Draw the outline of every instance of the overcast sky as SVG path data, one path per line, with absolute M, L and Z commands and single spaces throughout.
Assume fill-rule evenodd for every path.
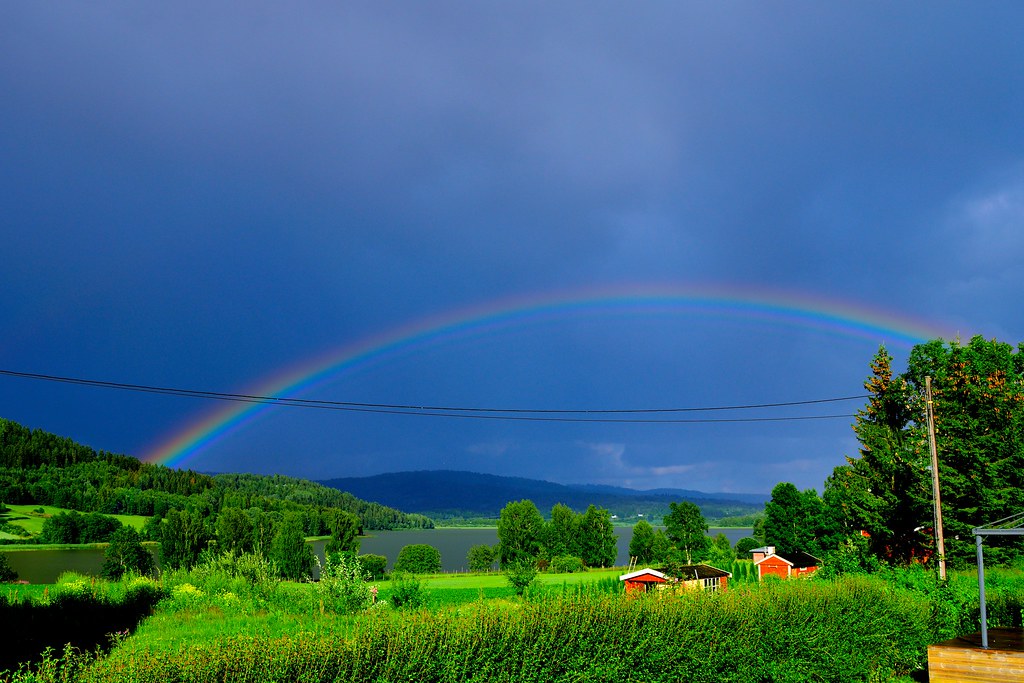
M 516 301 L 576 300 L 597 293 L 676 292 L 662 305 L 560 307 L 412 345 L 331 375 L 303 398 L 372 403 L 562 410 L 704 407 L 812 400 L 859 395 L 872 355 L 885 342 L 901 371 L 910 345 L 883 330 L 854 335 L 729 305 L 702 310 L 680 304 L 703 293 L 774 302 L 814 301 L 813 310 L 875 313 L 891 327 L 1024 341 L 1024 6 L 1017 2 L 839 3 L 494 3 L 433 1 L 354 3 L 4 3 L 0 12 L 0 370 L 233 393 L 257 392 L 266 379 L 338 350 L 467 317 L 459 311 L 503 311 Z M 550 480 L 765 493 L 780 480 L 815 488 L 857 448 L 849 419 L 681 424 L 500 421 L 278 408 L 264 411 L 180 462 L 197 470 L 281 473 L 318 479 L 414 469 L 461 469 Z M 215 402 L 0 376 L 0 415 L 102 449 L 144 457 L 222 406 Z M 854 413 L 863 400 L 796 409 L 702 414 L 714 418 Z

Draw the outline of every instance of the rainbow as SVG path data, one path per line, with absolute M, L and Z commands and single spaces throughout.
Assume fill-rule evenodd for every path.
M 244 394 L 293 398 L 356 368 L 430 345 L 571 316 L 623 314 L 697 315 L 740 318 L 776 325 L 801 328 L 907 348 L 929 339 L 949 336 L 949 332 L 929 323 L 861 305 L 809 295 L 756 288 L 627 286 L 610 289 L 562 292 L 531 297 L 505 298 L 420 319 L 333 349 L 275 373 L 253 384 Z M 246 425 L 274 406 L 265 404 L 233 403 L 220 406 L 150 449 L 142 456 L 145 461 L 176 467 Z

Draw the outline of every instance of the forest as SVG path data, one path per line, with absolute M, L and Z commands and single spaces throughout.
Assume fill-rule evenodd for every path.
M 163 566 L 170 568 L 195 566 L 204 552 L 214 548 L 219 552 L 256 553 L 271 559 L 283 577 L 298 579 L 311 575 L 314 559 L 304 540 L 311 536 L 327 536 L 332 550 L 356 550 L 363 529 L 433 528 L 433 521 L 421 515 L 408 514 L 311 482 L 288 477 L 245 474 L 208 475 L 144 463 L 131 457 L 96 451 L 67 439 L 0 418 L 0 503 L 46 505 L 69 510 L 45 518 L 40 535 L 29 537 L 18 525 L 2 523 L 3 543 L 36 543 L 57 544 L 110 543 L 119 564 L 109 572 L 114 578 L 125 571 L 147 569 L 147 557 L 137 549 L 142 541 L 159 542 Z M 141 515 L 149 518 L 139 535 L 110 515 Z

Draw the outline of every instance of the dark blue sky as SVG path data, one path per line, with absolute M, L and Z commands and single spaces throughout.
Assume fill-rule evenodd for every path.
M 1024 322 L 1024 9 L 1019 3 L 652 3 L 310 3 L 305 6 L 32 2 L 0 6 L 0 332 L 0 369 L 222 392 L 247 392 L 286 368 L 408 325 L 503 301 L 600 290 L 739 291 L 773 301 L 819 299 L 822 309 L 886 312 L 896 329 L 919 327 L 1022 341 Z M 883 332 L 849 337 L 728 307 L 706 314 L 669 306 L 662 310 L 566 310 L 473 334 L 449 336 L 337 375 L 305 396 L 328 400 L 431 405 L 601 409 L 714 406 L 819 399 L 860 394 L 872 354 L 885 341 L 901 365 L 908 349 Z M 320 479 L 410 469 L 453 468 L 575 482 L 766 492 L 781 479 L 814 488 L 857 447 L 848 420 L 698 425 L 586 424 L 480 421 L 279 408 L 263 414 L 186 459 L 193 469 L 278 472 Z M 101 448 L 143 457 L 220 406 L 204 401 L 0 377 L 0 415 Z M 862 404 L 853 401 L 819 410 L 850 413 Z

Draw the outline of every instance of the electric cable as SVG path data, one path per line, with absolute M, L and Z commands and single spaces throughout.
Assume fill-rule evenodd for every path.
M 774 422 L 850 418 L 852 414 L 770 417 L 679 419 L 621 418 L 599 417 L 569 417 L 573 415 L 621 415 L 682 413 L 763 409 L 815 405 L 865 399 L 868 395 L 861 395 L 796 401 L 718 406 L 658 408 L 600 409 L 587 408 L 581 409 L 501 408 L 352 402 L 223 392 L 118 382 L 0 369 L 0 375 L 28 379 L 118 390 L 247 403 L 356 412 L 456 418 L 554 422 L 636 423 L 651 424 L 661 423 L 680 424 L 758 422 Z

